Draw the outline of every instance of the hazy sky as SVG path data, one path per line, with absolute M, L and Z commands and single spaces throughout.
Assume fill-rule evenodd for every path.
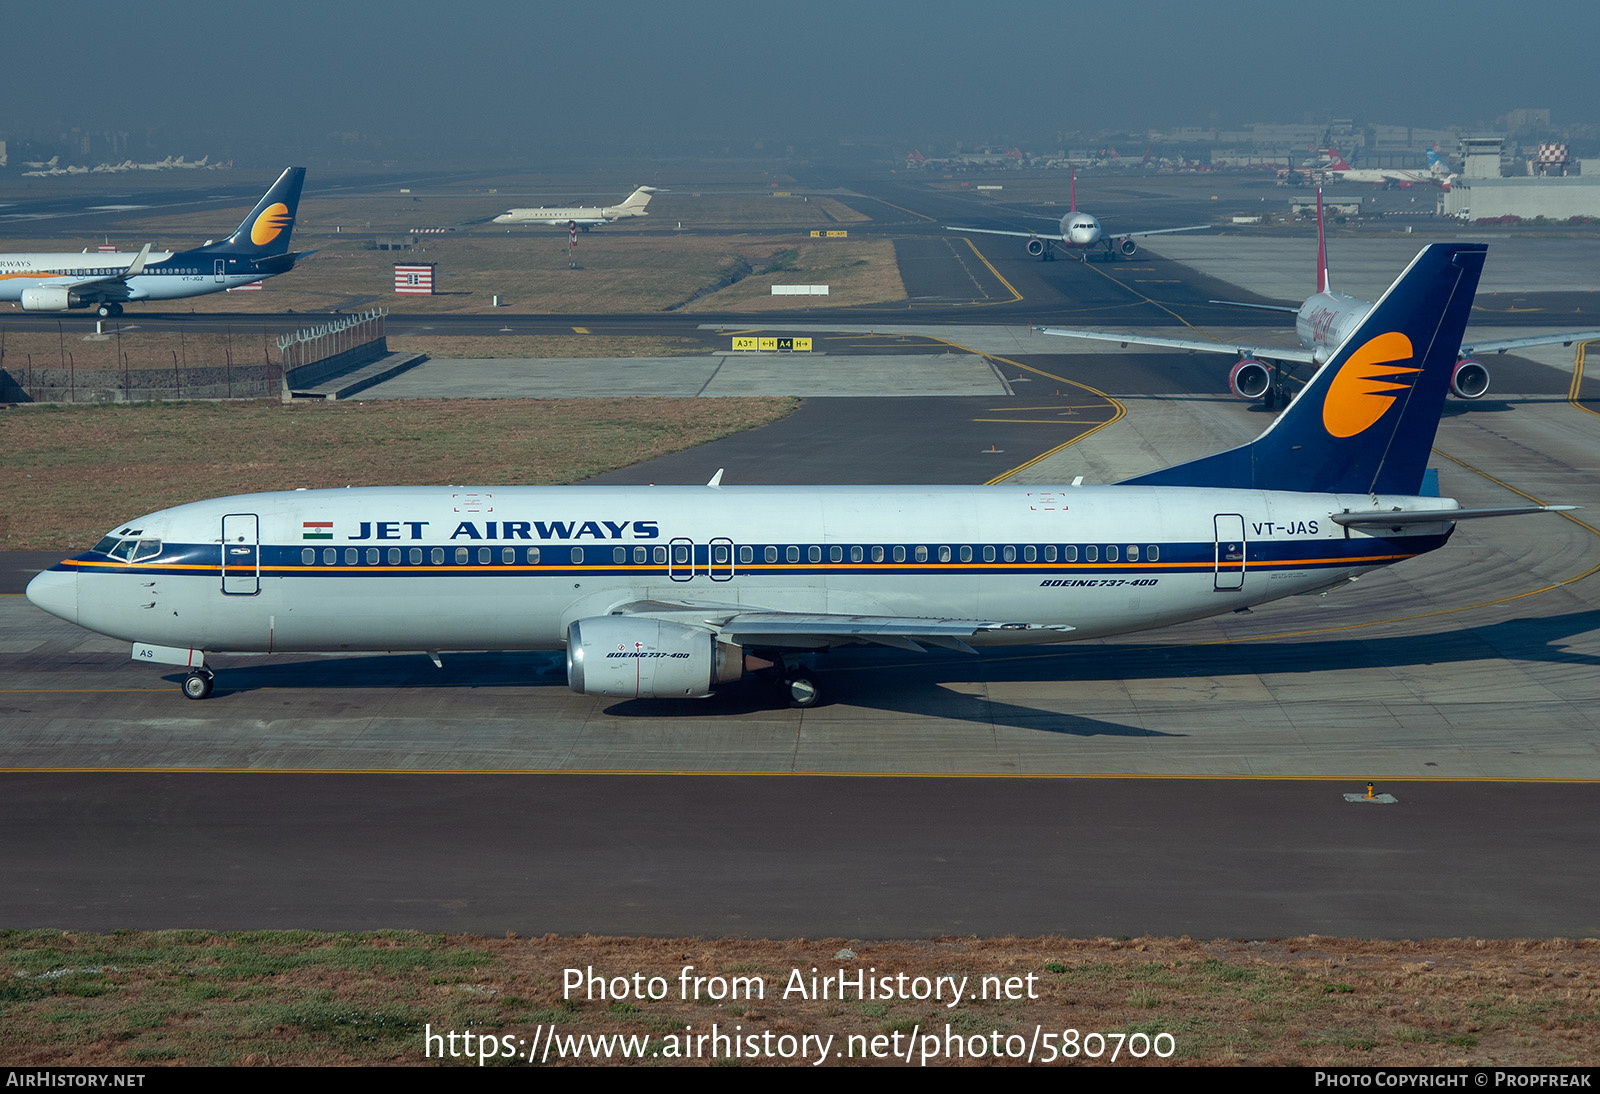
M 1517 107 L 1550 107 L 1555 121 L 1600 120 L 1593 51 L 1600 34 L 1600 4 L 1592 0 L 1504 3 L 1399 0 L 1070 3 L 1039 0 L 876 0 L 516 2 L 198 2 L 7 4 L 0 81 L 0 138 L 53 134 L 65 128 L 221 132 L 279 147 L 340 130 L 433 141 L 505 138 L 512 146 L 685 137 L 810 141 L 835 137 L 884 137 L 913 143 L 941 136 L 1040 138 L 1063 131 L 1312 120 L 1330 115 L 1414 125 L 1477 124 Z

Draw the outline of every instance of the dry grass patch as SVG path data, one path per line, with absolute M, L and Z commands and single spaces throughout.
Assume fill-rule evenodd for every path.
M 1056 1034 L 1073 1029 L 1081 1052 L 1095 1031 L 1124 1046 L 1118 1065 L 1594 1066 L 1600 1056 L 1600 943 L 1594 940 L 1366 942 L 1315 938 L 1254 942 L 1157 939 L 953 938 L 918 941 L 561 938 L 489 939 L 392 932 L 350 936 L 274 930 L 222 935 L 205 931 L 123 932 L 109 936 L 30 931 L 0 933 L 0 1052 L 12 1065 L 126 1066 L 144 1064 L 425 1063 L 425 1032 L 472 1031 L 525 1046 L 542 1034 L 634 1037 L 654 1065 L 681 1035 L 739 1031 L 741 1036 L 832 1036 L 832 1063 L 853 1046 L 933 1034 L 941 1053 L 956 1039 L 990 1063 L 996 1046 L 1025 1054 L 1037 1028 Z M 815 997 L 791 989 L 811 982 L 818 976 L 967 977 L 966 997 L 956 1006 L 904 998 Z M 601 978 L 661 977 L 665 998 L 619 998 L 565 989 L 566 969 L 591 970 Z M 1138 1035 L 1170 1034 L 1175 1051 L 1168 1060 L 1127 1055 Z M 1015 986 L 1010 998 L 981 998 L 985 976 Z M 744 1055 L 743 1064 L 778 1062 Z
M 258 491 L 405 484 L 566 484 L 770 422 L 791 412 L 798 400 L 782 398 L 675 399 L 407 400 L 352 402 L 141 404 L 86 407 L 39 407 L 6 411 L 0 421 L 0 440 L 8 454 L 0 474 L 0 541 L 9 549 L 80 549 L 93 544 L 111 522 L 199 499 Z

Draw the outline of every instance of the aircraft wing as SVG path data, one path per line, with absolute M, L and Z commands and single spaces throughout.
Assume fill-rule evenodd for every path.
M 731 605 L 644 601 L 624 606 L 624 613 L 670 619 L 677 622 L 710 627 L 730 641 L 745 646 L 814 649 L 846 644 L 871 643 L 921 652 L 928 645 L 976 653 L 964 640 L 987 631 L 1037 631 L 1041 639 L 1075 629 L 1069 626 L 962 619 L 778 612 L 757 610 Z
M 1115 342 L 1123 346 L 1140 345 L 1179 349 L 1200 352 L 1262 358 L 1300 363 L 1316 363 L 1314 351 L 1301 348 L 1254 346 L 1236 343 L 1169 338 L 1113 332 L 1051 328 L 1042 328 L 1041 333 L 1082 339 Z
M 85 289 L 110 288 L 114 285 L 120 286 L 129 279 L 142 273 L 152 246 L 147 243 L 128 267 L 116 274 L 96 277 L 73 283 L 65 287 L 75 291 Z
M 1107 234 L 1120 238 L 1125 237 L 1138 237 L 1209 229 L 1215 227 L 1212 225 L 1199 225 L 1185 227 L 1127 232 L 1118 231 L 1114 232 L 1107 232 Z
M 1494 341 L 1463 341 L 1462 353 L 1466 355 L 1493 353 L 1502 353 L 1512 349 L 1555 344 L 1570 345 L 1574 343 L 1594 339 L 1600 339 L 1600 330 L 1557 333 Z
M 1024 238 L 1033 238 L 1066 242 L 1065 236 L 1058 234 L 1049 234 L 1045 233 L 987 229 L 952 226 L 944 226 L 946 230 L 967 233 L 991 234 Z

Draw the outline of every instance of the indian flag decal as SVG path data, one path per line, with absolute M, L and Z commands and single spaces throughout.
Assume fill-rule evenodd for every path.
M 308 521 L 303 523 L 303 540 L 331 540 L 333 536 L 333 521 Z

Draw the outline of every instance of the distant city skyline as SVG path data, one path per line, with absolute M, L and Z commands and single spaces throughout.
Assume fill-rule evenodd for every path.
M 167 0 L 138 8 L 90 0 L 65 10 L 23 5 L 7 12 L 7 65 L 0 67 L 1 139 L 9 140 L 13 167 L 26 143 L 58 141 L 63 133 L 126 134 L 128 150 L 275 162 L 286 154 L 457 155 L 525 160 L 553 152 L 761 141 L 817 147 L 839 142 L 1044 141 L 1058 133 L 1083 135 L 1356 118 L 1367 124 L 1488 128 L 1514 111 L 1549 110 L 1552 128 L 1594 126 L 1591 46 L 1600 31 L 1600 5 L 1572 0 L 1533 2 L 1513 17 L 1503 5 L 1435 0 L 1293 4 L 1241 0 L 1226 7 L 1138 0 L 1115 5 L 1008 0 L 981 9 L 951 0 L 858 4 L 827 0 L 782 7 L 707 0 L 674 6 L 628 0 L 574 9 L 488 0 L 445 8 L 412 2 L 320 4 L 286 0 L 269 8 Z

